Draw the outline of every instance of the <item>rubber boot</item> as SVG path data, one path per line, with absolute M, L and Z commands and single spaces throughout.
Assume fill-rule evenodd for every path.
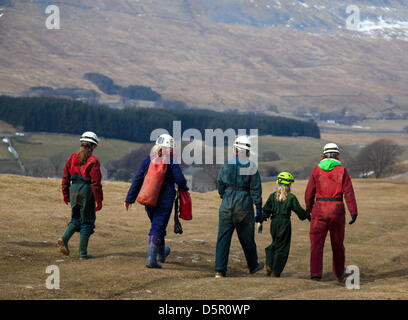
M 156 236 L 152 235 L 154 236 L 149 236 L 149 237 L 148 257 L 146 267 L 151 268 L 162 268 L 161 264 L 157 262 L 157 257 L 161 240 L 160 237 Z
M 61 238 L 58 239 L 58 243 L 59 249 L 64 255 L 69 255 L 70 251 L 68 245 L 69 240 L 75 232 L 76 230 L 75 226 L 72 224 L 68 224 L 68 225 L 64 233 Z
M 158 258 L 159 262 L 164 263 L 167 257 L 170 253 L 170 248 L 167 246 L 165 246 L 165 239 L 163 236 L 161 239 L 161 242 L 159 246 L 158 254 Z
M 81 260 L 85 260 L 93 257 L 91 256 L 93 255 L 88 254 L 87 249 L 90 236 L 82 235 L 80 235 L 79 254 L 80 261 Z

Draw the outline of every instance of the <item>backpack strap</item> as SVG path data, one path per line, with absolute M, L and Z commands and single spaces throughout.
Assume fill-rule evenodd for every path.
M 176 197 L 174 205 L 174 233 L 178 234 L 182 234 L 183 232 L 181 223 L 180 223 L 178 215 L 179 215 L 179 192 L 177 191 Z

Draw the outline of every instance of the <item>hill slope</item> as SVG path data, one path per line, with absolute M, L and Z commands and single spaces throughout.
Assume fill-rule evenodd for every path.
M 363 113 L 376 116 L 379 111 L 390 107 L 401 113 L 408 111 L 408 98 L 405 85 L 408 79 L 405 28 L 404 21 L 408 19 L 408 5 L 398 0 L 352 1 L 361 8 L 362 32 L 344 30 L 348 1 L 277 1 L 245 0 L 199 1 L 179 0 L 175 1 L 83 0 L 58 1 L 61 13 L 61 30 L 46 30 L 44 10 L 48 2 L 43 0 L 21 1 L 3 1 L 3 15 L 0 19 L 0 92 L 18 94 L 32 86 L 97 88 L 82 77 L 86 72 L 100 72 L 110 77 L 119 85 L 140 84 L 150 86 L 165 98 L 183 100 L 190 105 L 220 110 L 231 109 L 260 111 L 276 104 L 281 112 L 292 112 L 297 109 L 339 110 L 346 108 L 349 113 Z
M 71 257 L 62 256 L 57 249 L 56 240 L 64 230 L 69 218 L 69 209 L 63 204 L 60 193 L 60 180 L 31 178 L 9 175 L 0 175 L 0 222 L 2 229 L 0 236 L 0 299 L 166 299 L 293 299 L 408 299 L 408 283 L 408 242 L 406 238 L 408 219 L 406 214 L 407 200 L 403 195 L 408 192 L 407 181 L 371 180 L 355 180 L 354 184 L 359 206 L 360 215 L 355 225 L 346 227 L 346 249 L 347 265 L 358 265 L 361 273 L 361 290 L 348 290 L 337 282 L 331 272 L 331 251 L 328 239 L 325 247 L 324 270 L 324 280 L 320 283 L 309 281 L 309 249 L 308 222 L 302 222 L 292 216 L 292 242 L 290 258 L 281 278 L 266 278 L 263 272 L 255 277 L 248 277 L 244 256 L 236 235 L 233 236 L 230 258 L 228 277 L 224 279 L 214 279 L 213 269 L 220 199 L 215 192 L 204 194 L 192 193 L 194 216 L 192 221 L 183 222 L 183 235 L 175 235 L 172 230 L 173 222 L 169 222 L 167 242 L 173 250 L 162 270 L 145 269 L 147 247 L 148 219 L 142 206 L 136 205 L 128 212 L 123 211 L 122 202 L 129 187 L 127 183 L 104 182 L 105 199 L 103 210 L 97 214 L 96 231 L 90 241 L 89 250 L 96 258 L 88 261 L 79 261 L 76 256 L 78 249 L 78 235 L 74 235 L 70 243 Z M 58 265 L 60 269 L 61 290 L 49 290 L 45 288 L 45 281 L 48 276 L 45 272 L 48 265 Z M 256 236 L 259 258 L 264 259 L 264 249 L 270 242 L 270 236 L 266 225 L 263 234 Z M 305 181 L 297 181 L 292 188 L 302 203 Z M 274 183 L 264 183 L 264 199 L 275 189 Z

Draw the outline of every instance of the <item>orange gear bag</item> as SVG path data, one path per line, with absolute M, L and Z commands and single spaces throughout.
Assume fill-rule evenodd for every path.
M 179 189 L 180 210 L 180 213 L 179 217 L 184 220 L 191 220 L 192 218 L 192 203 L 190 195 L 188 191 L 184 189 Z
M 140 191 L 137 198 L 137 202 L 143 205 L 155 207 L 157 204 L 161 189 L 164 181 L 167 168 L 167 164 L 166 157 L 159 157 L 157 154 L 151 161 L 148 170 L 146 174 Z

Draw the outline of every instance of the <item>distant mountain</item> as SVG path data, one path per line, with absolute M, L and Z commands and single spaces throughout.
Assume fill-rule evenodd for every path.
M 60 30 L 48 30 L 45 25 L 46 16 L 45 9 L 51 2 L 44 0 L 0 0 L 3 15 L 0 19 L 0 93 L 18 95 L 30 87 L 45 86 L 56 88 L 74 87 L 94 90 L 100 92 L 102 101 L 109 101 L 110 97 L 84 78 L 84 73 L 100 73 L 106 75 L 121 87 L 137 84 L 150 87 L 165 99 L 183 101 L 194 107 L 224 110 L 258 111 L 277 110 L 285 115 L 291 113 L 311 114 L 339 111 L 347 114 L 380 116 L 385 112 L 408 113 L 408 0 L 288 0 L 193 0 L 64 0 L 54 1 L 61 13 Z M 346 23 L 355 11 L 347 13 L 346 8 L 351 5 L 357 6 L 361 21 L 355 30 L 347 30 Z

